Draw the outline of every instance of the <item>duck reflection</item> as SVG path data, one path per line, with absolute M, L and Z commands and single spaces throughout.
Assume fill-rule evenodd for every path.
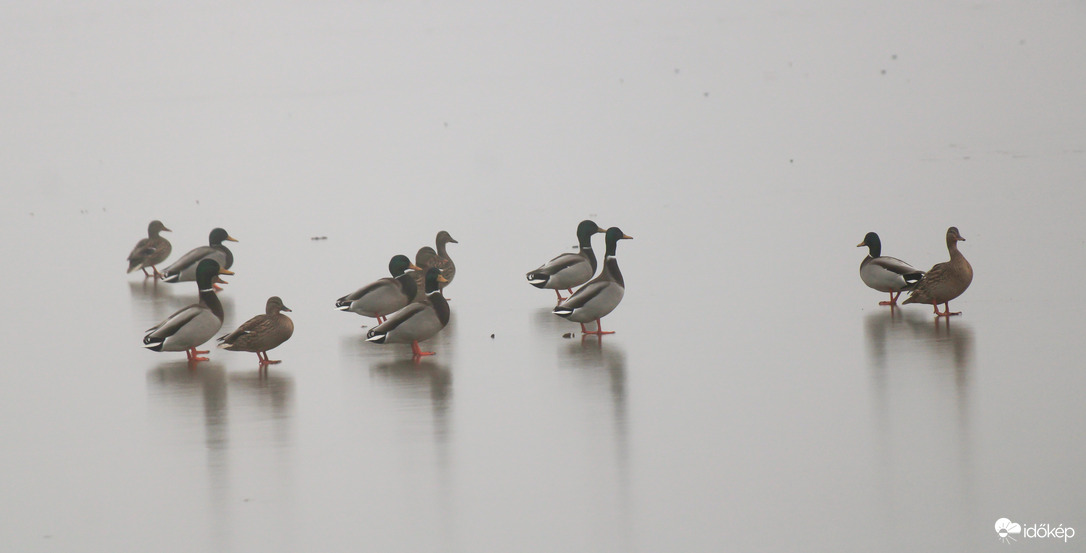
M 941 502 L 953 506 L 955 501 L 967 502 L 972 493 L 973 460 L 970 409 L 971 374 L 974 362 L 974 332 L 963 320 L 938 320 L 922 310 L 893 309 L 867 315 L 863 321 L 868 353 L 874 411 L 872 421 L 876 455 L 879 460 L 882 493 L 888 496 L 885 505 L 897 505 L 894 496 L 917 493 L 905 476 L 918 466 L 945 465 L 938 471 L 956 475 L 953 486 L 947 486 Z M 891 511 L 886 513 L 887 521 L 895 520 L 899 514 Z
M 160 283 L 157 279 L 146 278 L 146 279 L 128 281 L 134 318 L 139 321 L 151 321 L 150 326 L 164 319 L 177 308 L 172 308 L 173 302 L 173 291 L 169 285 Z
M 612 420 L 616 449 L 616 454 L 623 480 L 627 477 L 625 469 L 629 455 L 627 416 L 626 359 L 625 351 L 617 344 L 608 342 L 603 336 L 583 336 L 566 344 L 560 351 L 560 360 L 561 366 L 573 369 L 576 375 L 583 380 L 588 391 L 593 393 L 604 390 L 611 404 Z
M 434 436 L 440 440 L 447 439 L 449 431 L 449 414 L 452 396 L 452 377 L 449 368 L 432 357 L 418 362 L 408 357 L 378 363 L 371 365 L 370 372 L 372 376 L 391 383 L 409 400 L 428 401 L 431 405 L 434 423 Z
M 246 371 L 232 374 L 227 372 L 224 364 L 213 360 L 193 366 L 184 361 L 163 363 L 148 372 L 148 385 L 155 404 L 167 407 L 165 426 L 182 438 L 191 435 L 190 427 L 202 423 L 207 454 L 207 474 L 211 505 L 212 532 L 221 543 L 231 543 L 234 527 L 230 520 L 233 513 L 234 491 L 231 460 L 238 447 L 231 444 L 237 440 L 231 434 L 230 416 L 244 424 L 245 432 L 240 437 L 242 442 L 279 445 L 291 442 L 290 413 L 293 399 L 293 378 L 275 371 Z M 288 463 L 280 459 L 277 480 L 280 487 L 290 488 L 291 476 Z M 278 451 L 285 452 L 288 448 L 278 447 Z M 202 413 L 202 418 L 194 417 L 195 413 Z
M 580 339 L 571 341 L 561 351 L 562 366 L 574 367 L 581 370 L 580 374 L 588 380 L 596 382 L 608 389 L 610 398 L 613 404 L 616 424 L 624 425 L 626 417 L 626 367 L 625 352 L 620 346 L 609 342 L 602 336 L 581 335 Z

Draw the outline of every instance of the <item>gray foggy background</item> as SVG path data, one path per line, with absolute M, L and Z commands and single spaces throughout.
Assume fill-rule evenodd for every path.
M 997 548 L 996 519 L 1076 527 L 1072 542 L 1018 538 L 1029 551 L 1069 551 L 1086 536 L 1082 372 L 1084 234 L 1086 5 L 1076 2 L 547 2 L 122 2 L 9 2 L 0 7 L 0 203 L 3 364 L 0 379 L 0 543 L 12 551 L 977 551 Z M 143 350 L 143 331 L 195 298 L 194 284 L 156 284 L 125 272 L 125 257 L 153 218 L 166 222 L 176 259 L 220 225 L 236 237 L 234 275 L 223 294 L 227 332 L 260 311 L 271 294 L 294 309 L 295 336 L 270 356 L 284 361 L 260 377 L 254 355 L 212 350 L 210 361 L 190 370 L 181 354 Z M 406 347 L 364 344 L 361 317 L 334 311 L 333 300 L 385 274 L 389 257 L 427 245 L 441 228 L 456 236 L 451 325 L 427 345 L 438 354 L 413 365 Z M 574 226 L 586 217 L 634 236 L 617 251 L 628 289 L 602 340 L 561 337 L 579 328 L 550 314 L 554 294 L 527 286 L 523 274 L 575 244 Z M 884 308 L 857 275 L 864 233 L 879 232 L 886 253 L 925 269 L 947 258 L 943 233 L 958 225 L 976 275 L 971 288 L 950 306 L 964 315 L 936 325 L 927 307 Z

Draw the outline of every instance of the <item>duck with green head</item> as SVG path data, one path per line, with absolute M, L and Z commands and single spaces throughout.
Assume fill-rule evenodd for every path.
M 434 352 L 423 352 L 418 343 L 435 335 L 448 324 L 450 317 L 450 308 L 440 289 L 440 285 L 446 280 L 438 268 L 429 268 L 425 274 L 425 286 L 426 300 L 410 304 L 389 316 L 385 322 L 370 330 L 365 340 L 379 344 L 394 343 L 408 343 L 412 345 L 413 356 L 417 360 L 422 356 L 434 355 Z
M 879 236 L 874 232 L 869 232 L 857 247 L 868 246 L 869 254 L 861 263 L 859 271 L 862 281 L 869 287 L 878 291 L 889 293 L 890 297 L 889 301 L 881 301 L 878 305 L 888 305 L 893 307 L 902 291 L 912 290 L 921 279 L 924 273 L 905 262 L 897 258 L 881 255 L 881 242 Z
M 580 323 L 583 334 L 613 334 L 613 331 L 602 331 L 600 319 L 613 311 L 621 301 L 624 295 L 624 281 L 616 258 L 617 242 L 622 239 L 633 239 L 616 227 L 611 227 L 605 233 L 606 250 L 603 269 L 597 277 L 577 290 L 574 294 L 557 305 L 553 310 L 554 314 L 572 321 Z M 596 321 L 596 331 L 588 331 L 583 323 Z
M 554 290 L 559 303 L 565 299 L 560 293 L 560 289 L 567 289 L 569 294 L 573 294 L 573 287 L 582 285 L 590 280 L 595 273 L 597 266 L 597 260 L 591 245 L 591 239 L 594 234 L 607 232 L 590 219 L 580 222 L 576 231 L 579 246 L 577 252 L 571 252 L 560 254 L 538 268 L 527 273 L 526 277 L 529 283 L 537 288 Z
M 195 248 L 188 252 L 163 271 L 163 281 L 168 282 L 182 282 L 195 280 L 197 265 L 204 259 L 213 259 L 223 268 L 228 269 L 232 267 L 234 259 L 231 251 L 223 245 L 223 241 L 239 242 L 236 238 L 232 237 L 223 228 L 215 228 L 209 234 L 209 245 Z M 216 285 L 214 289 L 220 289 Z
M 343 296 L 336 301 L 335 305 L 338 310 L 353 312 L 366 317 L 375 317 L 378 323 L 384 322 L 386 316 L 404 307 L 416 298 L 416 282 L 412 271 L 422 270 L 404 255 L 397 255 L 391 258 L 388 268 L 392 276 L 380 279 L 358 289 L 350 294 Z
M 189 362 L 208 361 L 198 355 L 209 353 L 195 348 L 211 339 L 222 326 L 224 315 L 223 307 L 212 286 L 215 281 L 222 282 L 218 275 L 230 275 L 234 273 L 219 266 L 218 262 L 212 259 L 204 259 L 198 264 L 195 271 L 200 301 L 177 311 L 158 324 L 148 330 L 143 340 L 144 347 L 153 351 L 185 351 Z

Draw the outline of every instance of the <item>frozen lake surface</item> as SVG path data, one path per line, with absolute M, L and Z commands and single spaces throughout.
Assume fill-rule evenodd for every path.
M 1072 551 L 1086 535 L 1083 333 L 1085 110 L 1086 5 L 1060 2 L 927 2 L 885 6 L 862 2 L 649 3 L 447 4 L 424 2 L 201 2 L 162 7 L 127 0 L 106 5 L 12 4 L 0 8 L 0 151 L 4 365 L 0 375 L 0 541 L 10 551 L 979 551 L 1000 547 L 995 520 L 1077 528 L 1071 542 L 1018 537 L 1030 551 Z M 211 361 L 190 369 L 182 354 L 143 350 L 143 331 L 196 298 L 194 283 L 159 284 L 125 273 L 125 257 L 153 218 L 166 223 L 176 259 L 219 225 L 236 237 L 234 273 L 223 293 L 226 332 L 263 310 L 266 297 L 278 294 L 291 309 L 296 334 L 270 356 L 284 361 L 260 376 L 254 354 L 212 350 Z M 453 322 L 427 346 L 438 354 L 413 364 L 407 347 L 364 343 L 364 318 L 334 310 L 335 299 L 385 274 L 390 256 L 430 245 L 440 229 L 451 231 L 458 276 L 448 288 Z M 575 244 L 574 227 L 586 217 L 635 237 L 618 245 L 626 298 L 603 325 L 617 334 L 582 340 L 577 326 L 550 315 L 554 293 L 529 287 L 523 273 Z M 878 231 L 886 253 L 925 269 L 947 258 L 943 236 L 948 226 L 959 227 L 975 281 L 951 307 L 964 315 L 937 323 L 926 306 L 888 310 L 858 277 L 864 233 Z

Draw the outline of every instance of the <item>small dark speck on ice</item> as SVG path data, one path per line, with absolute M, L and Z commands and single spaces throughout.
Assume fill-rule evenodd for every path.
M 315 241 L 323 240 L 327 240 L 328 237 L 326 236 L 312 236 L 310 239 L 310 240 Z
M 572 338 L 574 337 L 574 333 L 570 332 L 562 335 L 562 337 L 567 339 Z
M 491 339 L 494 339 L 495 338 L 495 334 L 493 332 L 490 336 Z

